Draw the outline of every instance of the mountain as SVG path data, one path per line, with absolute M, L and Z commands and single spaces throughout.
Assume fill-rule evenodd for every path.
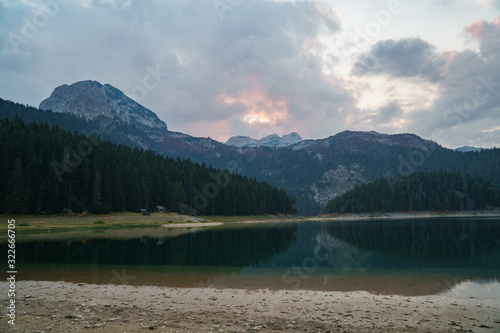
M 119 119 L 120 121 L 142 127 L 167 130 L 167 124 L 159 119 L 156 114 L 128 97 L 122 92 L 116 88 L 108 84 L 103 85 L 98 82 L 97 81 L 82 81 L 69 85 L 62 85 L 56 88 L 52 93 L 50 97 L 41 102 L 39 108 L 43 110 L 49 110 L 59 113 L 67 113 L 80 116 L 88 120 L 94 120 L 102 118 L 115 119 Z
M 328 138 L 316 140 L 305 140 L 291 146 L 289 147 L 294 150 L 300 150 L 305 149 L 309 150 L 320 149 L 320 147 L 335 145 L 335 146 L 342 145 L 344 149 L 347 149 L 353 151 L 366 151 L 367 148 L 373 144 L 379 144 L 384 146 L 403 147 L 422 149 L 435 148 L 440 147 L 438 144 L 428 140 L 423 139 L 416 135 L 407 133 L 403 134 L 384 134 L 373 131 L 366 132 L 360 131 L 351 131 L 347 130 Z
M 65 95 L 58 97 L 68 105 L 66 113 L 56 113 L 27 106 L 0 99 L 0 118 L 20 117 L 27 123 L 37 122 L 55 125 L 72 132 L 77 131 L 86 135 L 100 136 L 105 140 L 143 149 L 151 149 L 164 156 L 186 158 L 198 163 L 229 170 L 283 188 L 296 199 L 298 212 L 302 215 L 315 215 L 330 200 L 360 185 L 374 181 L 382 177 L 391 177 L 421 171 L 450 170 L 463 172 L 484 177 L 496 185 L 500 185 L 500 174 L 497 169 L 500 164 L 500 149 L 489 149 L 476 153 L 463 153 L 444 148 L 435 142 L 423 139 L 413 134 L 385 134 L 374 132 L 345 131 L 321 140 L 303 140 L 277 149 L 273 146 L 232 146 L 207 138 L 194 137 L 186 134 L 170 131 L 165 127 L 150 127 L 145 124 L 156 121 L 156 115 L 143 112 L 144 122 L 131 121 L 135 116 L 132 111 L 116 115 L 112 118 L 101 114 L 94 118 L 86 117 L 87 112 L 76 105 L 89 105 L 89 95 L 76 93 L 68 85 Z M 122 93 L 105 94 L 109 100 L 103 105 L 115 105 L 126 99 Z M 274 140 L 291 142 L 299 135 L 271 136 L 264 141 L 271 145 Z M 92 84 L 99 89 L 112 90 L 109 85 Z
M 272 134 L 268 136 L 262 138 L 258 140 L 251 138 L 247 136 L 234 136 L 228 139 L 225 144 L 231 146 L 240 148 L 245 147 L 266 147 L 279 148 L 288 147 L 303 141 L 302 137 L 296 132 L 293 132 L 288 134 L 281 137 L 276 134 Z
M 468 146 L 464 146 L 455 149 L 453 150 L 460 152 L 479 152 L 486 149 L 483 148 L 480 148 Z
M 181 133 L 169 131 L 166 123 L 161 120 L 156 114 L 128 97 L 120 90 L 108 84 L 103 84 L 91 80 L 77 82 L 70 85 L 61 85 L 52 92 L 51 96 L 40 103 L 39 109 L 41 110 L 64 114 L 66 118 L 71 115 L 87 121 L 87 125 L 81 126 L 77 129 L 88 135 L 99 135 L 105 139 L 115 142 L 145 149 L 153 149 L 163 154 L 173 157 L 188 157 L 196 161 L 202 161 L 204 152 L 213 148 L 217 150 L 225 150 L 227 146 L 208 138 L 197 138 Z M 67 129 L 70 122 L 66 120 L 65 124 L 56 123 Z M 55 118 L 47 114 L 51 119 Z

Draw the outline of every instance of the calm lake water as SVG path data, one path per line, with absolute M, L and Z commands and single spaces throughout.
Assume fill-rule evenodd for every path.
M 445 293 L 457 297 L 500 298 L 500 218 L 439 218 L 413 220 L 326 222 L 302 222 L 282 224 L 226 225 L 218 227 L 186 230 L 123 230 L 37 235 L 26 240 L 19 239 L 16 248 L 19 279 L 143 285 L 156 285 L 180 287 L 201 287 L 205 286 L 245 288 L 300 289 L 344 291 L 362 290 L 380 294 L 425 295 Z

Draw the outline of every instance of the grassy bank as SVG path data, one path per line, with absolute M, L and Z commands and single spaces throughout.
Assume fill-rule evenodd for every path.
M 48 215 L 42 216 L 24 215 L 20 216 L 10 215 L 2 215 L 1 218 L 5 223 L 0 224 L 0 233 L 5 234 L 7 227 L 7 221 L 13 219 L 16 221 L 16 229 L 18 233 L 29 234 L 44 232 L 74 231 L 140 228 L 158 228 L 170 225 L 174 226 L 177 224 L 187 225 L 191 223 L 194 225 L 205 224 L 209 225 L 214 222 L 225 223 L 263 221 L 271 221 L 281 219 L 284 217 L 272 216 L 198 216 L 194 217 L 175 213 L 152 213 L 149 215 L 143 215 L 139 213 L 125 212 L 99 215 L 89 214 L 85 216 L 72 215 L 68 214 L 62 215 Z

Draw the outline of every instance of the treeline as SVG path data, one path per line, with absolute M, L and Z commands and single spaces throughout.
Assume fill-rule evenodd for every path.
M 434 172 L 417 172 L 405 177 L 384 178 L 371 183 L 362 185 L 328 202 L 324 209 L 328 213 L 355 213 L 378 212 L 419 211 L 432 211 L 453 210 L 457 211 L 468 210 L 486 209 L 500 206 L 500 190 L 490 182 L 480 177 L 474 177 L 468 174 L 463 174 L 459 172 L 436 171 Z
M 29 214 L 54 214 L 69 210 L 76 212 L 108 213 L 112 211 L 127 211 L 140 212 L 143 208 L 152 211 L 159 205 L 168 210 L 185 214 L 222 215 L 247 215 L 258 214 L 295 213 L 295 204 L 284 189 L 277 189 L 267 183 L 185 160 L 164 157 L 150 150 L 144 150 L 115 144 L 76 133 L 71 133 L 47 124 L 25 124 L 20 118 L 0 120 L 0 213 Z

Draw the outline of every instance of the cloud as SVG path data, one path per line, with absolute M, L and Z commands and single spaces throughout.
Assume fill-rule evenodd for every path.
M 427 42 L 419 38 L 409 38 L 405 39 L 395 40 L 390 39 L 377 42 L 368 53 L 361 55 L 353 66 L 352 74 L 363 76 L 378 75 L 388 75 L 394 77 L 416 77 L 425 78 L 432 82 L 437 82 L 440 78 L 440 74 L 444 61 L 437 52 L 435 47 Z
M 274 105 L 263 112 L 281 124 L 284 132 L 297 130 L 289 127 L 300 121 L 309 122 L 313 131 L 323 130 L 326 136 L 334 130 L 342 130 L 340 121 L 335 129 L 327 125 L 322 129 L 314 125 L 314 117 L 325 117 L 333 122 L 341 105 L 347 110 L 354 100 L 348 91 L 337 82 L 333 82 L 324 76 L 321 63 L 304 46 L 306 41 L 315 39 L 320 32 L 333 34 L 340 30 L 340 23 L 335 15 L 327 15 L 310 2 L 243 1 L 222 9 L 215 7 L 216 1 L 191 1 L 175 0 L 162 2 L 147 0 L 143 1 L 76 1 L 61 5 L 57 13 L 26 43 L 20 44 L 18 53 L 7 42 L 0 53 L 1 91 L 7 91 L 13 99 L 38 105 L 56 86 L 89 79 L 111 84 L 122 90 L 131 97 L 141 97 L 141 103 L 154 111 L 175 130 L 188 131 L 191 122 L 220 124 L 235 117 L 246 122 L 254 135 L 269 128 L 269 122 L 252 122 L 257 104 L 248 102 L 248 97 L 260 93 L 263 105 Z M 36 12 L 34 8 L 18 5 L 10 13 L 8 22 L 0 22 L 0 29 L 21 34 L 23 16 L 30 20 Z M 145 97 L 135 94 L 151 70 L 169 74 L 153 90 L 147 90 Z M 33 92 L 27 102 L 21 88 L 27 82 Z M 220 99 L 221 94 L 235 99 L 235 103 L 226 103 Z M 27 77 L 38 78 L 31 81 Z
M 483 21 L 476 21 L 467 26 L 465 31 L 479 43 L 479 52 L 469 50 L 448 53 L 445 73 L 440 82 L 440 98 L 429 108 L 412 114 L 411 129 L 429 138 L 436 136 L 435 140 L 452 146 L 454 142 L 464 141 L 465 132 L 470 144 L 478 143 L 487 146 L 498 145 L 498 140 L 500 133 L 496 127 L 500 120 L 500 58 L 497 39 L 500 32 L 500 17 L 489 22 Z
M 360 14 L 360 6 L 349 4 L 335 5 L 310 1 L 255 0 L 251 1 L 175 0 L 164 1 L 150 0 L 133 1 L 123 0 L 25 1 L 0 0 L 0 97 L 37 106 L 57 86 L 88 79 L 111 84 L 158 114 L 173 130 L 225 140 L 231 135 L 265 136 L 272 133 L 283 134 L 296 131 L 306 138 L 326 137 L 346 129 L 413 132 L 430 138 L 435 127 L 446 131 L 448 143 L 464 141 L 464 132 L 472 140 L 495 140 L 500 135 L 492 124 L 498 124 L 500 96 L 496 91 L 464 116 L 454 109 L 454 104 L 462 104 L 470 96 L 474 96 L 479 77 L 500 81 L 499 44 L 499 19 L 472 21 L 482 16 L 463 12 L 469 6 L 467 1 L 453 2 L 453 16 L 442 5 L 439 14 L 444 16 L 446 28 L 452 23 L 453 29 L 435 35 L 448 36 L 458 45 L 460 33 L 475 45 L 471 50 L 441 50 L 431 43 L 428 31 L 439 26 L 410 28 L 406 21 L 421 22 L 417 9 L 423 12 L 431 2 L 413 4 L 372 39 L 375 44 L 368 50 L 353 50 L 352 57 L 345 61 L 336 55 L 329 41 L 350 33 L 349 27 L 364 27 L 367 19 L 374 20 L 369 11 L 382 9 L 376 6 Z M 36 30 L 15 48 L 8 36 L 12 33 L 22 36 L 28 24 L 34 25 Z M 157 83 L 153 89 L 144 89 L 146 80 L 155 72 L 161 73 L 153 83 Z M 43 4 L 59 2 L 58 10 L 49 14 Z M 461 116 L 460 131 L 450 118 Z M 213 5 L 220 3 L 227 4 L 221 9 Z M 359 14 L 358 19 L 349 22 L 349 18 Z M 386 7 L 387 1 L 376 1 Z M 136 95 L 142 88 L 144 96 Z M 400 30 L 403 20 L 406 28 Z
M 397 102 L 391 102 L 384 106 L 379 109 L 372 115 L 369 116 L 364 120 L 370 124 L 374 124 L 378 126 L 382 125 L 386 125 L 392 122 L 397 118 L 399 118 L 404 114 L 400 106 Z
M 465 28 L 465 32 L 472 38 L 477 40 L 480 44 L 480 50 L 482 55 L 486 57 L 498 55 L 500 52 L 500 17 L 499 17 L 489 22 L 483 20 L 475 21 L 470 24 Z

